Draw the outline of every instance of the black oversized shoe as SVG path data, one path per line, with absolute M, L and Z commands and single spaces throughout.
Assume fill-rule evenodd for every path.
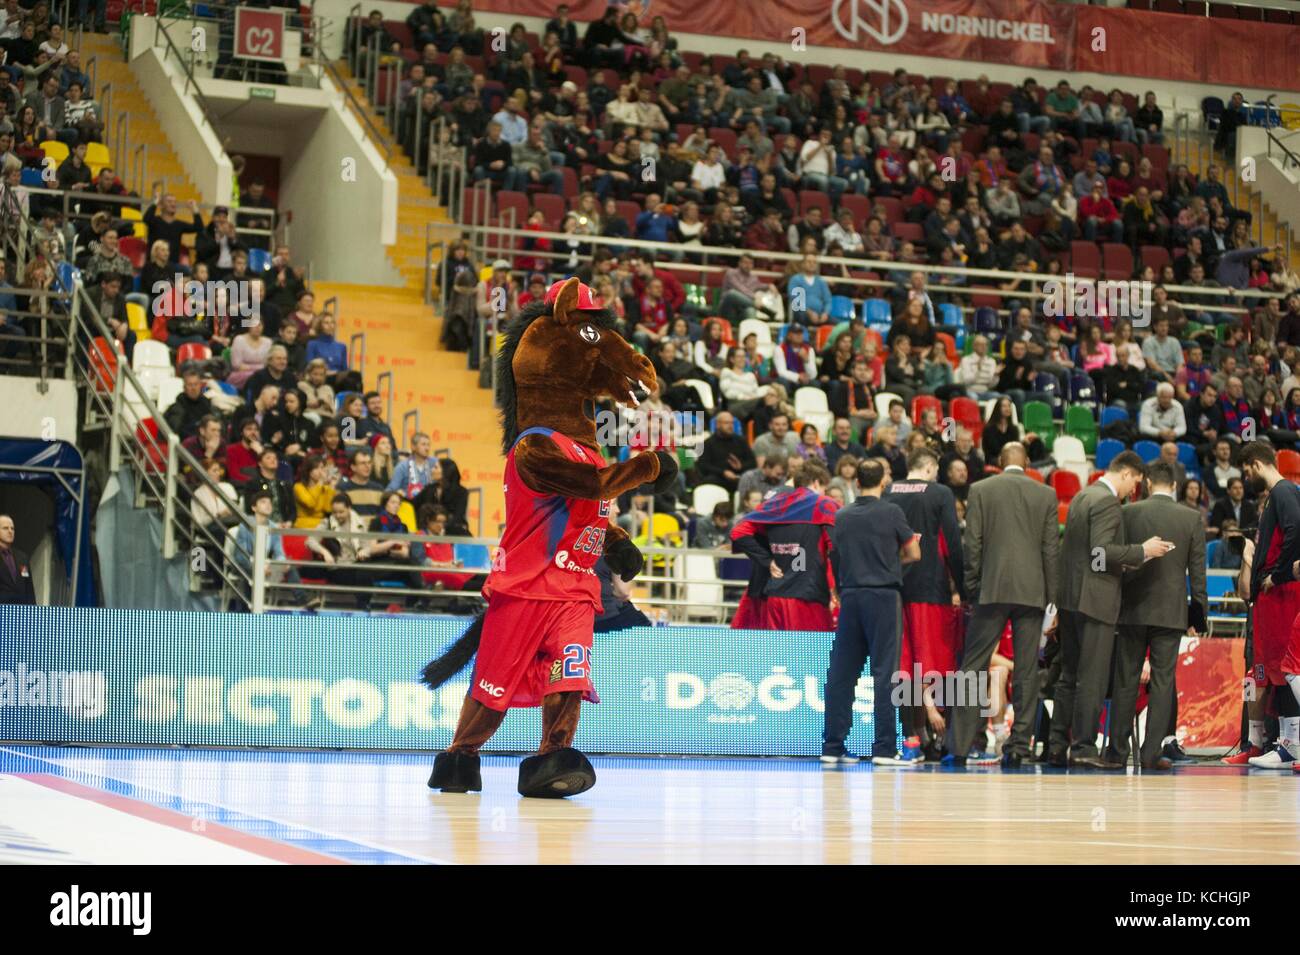
M 463 793 L 483 790 L 480 769 L 480 757 L 476 754 L 453 752 L 443 752 L 437 755 L 432 773 L 428 781 L 428 787 L 447 793 Z
M 521 762 L 519 770 L 518 792 L 524 797 L 549 798 L 561 798 L 578 794 L 591 789 L 597 780 L 594 768 L 582 753 L 572 748 L 563 748 L 545 754 L 528 757 Z

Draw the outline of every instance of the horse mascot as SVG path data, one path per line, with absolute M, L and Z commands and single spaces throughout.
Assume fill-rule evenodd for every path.
M 483 589 L 488 608 L 446 652 L 426 666 L 421 678 L 431 689 L 446 683 L 477 654 L 471 682 L 451 745 L 437 756 L 428 787 L 454 793 L 482 790 L 479 750 L 493 736 L 510 708 L 542 706 L 542 734 L 538 753 L 521 761 L 517 790 L 525 797 L 565 797 L 591 789 L 596 773 L 587 758 L 573 747 L 582 701 L 598 702 L 591 679 L 594 614 L 601 605 L 599 579 L 593 567 L 603 554 L 610 571 L 629 581 L 641 571 L 645 558 L 620 527 L 609 522 L 610 500 L 647 483 L 660 492 L 672 486 L 678 473 L 675 458 L 663 452 L 646 452 L 607 466 L 599 450 L 591 409 L 598 398 L 637 404 L 656 384 L 655 368 L 620 336 L 614 314 L 595 303 L 590 289 L 573 278 L 553 284 L 542 301 L 530 305 L 509 326 L 496 364 L 502 409 L 506 526 Z

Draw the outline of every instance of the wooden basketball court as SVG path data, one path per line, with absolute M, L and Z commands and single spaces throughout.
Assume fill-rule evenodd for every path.
M 0 749 L 0 825 L 83 861 L 100 862 L 210 861 L 441 863 L 1007 863 L 1294 863 L 1300 860 L 1300 775 L 1205 765 L 1156 776 L 1112 775 L 1037 769 L 873 769 L 866 765 L 825 769 L 813 760 L 595 757 L 597 788 L 571 801 L 524 800 L 515 793 L 517 757 L 485 757 L 481 795 L 443 795 L 424 788 L 432 758 L 423 754 L 294 753 L 9 746 Z M 103 832 L 131 827 L 131 838 L 112 843 Z

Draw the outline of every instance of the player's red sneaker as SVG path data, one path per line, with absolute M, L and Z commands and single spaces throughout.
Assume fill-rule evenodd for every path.
M 1244 750 L 1232 756 L 1222 758 L 1221 762 L 1230 765 L 1239 765 L 1243 766 L 1248 765 L 1250 759 L 1262 755 L 1264 751 L 1253 745 L 1248 750 Z

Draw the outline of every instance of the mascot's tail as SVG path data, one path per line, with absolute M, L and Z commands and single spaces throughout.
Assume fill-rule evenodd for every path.
M 460 638 L 456 641 L 440 656 L 426 665 L 421 674 L 421 681 L 432 689 L 439 687 L 463 670 L 476 653 L 480 642 L 485 615 L 479 614 Z

